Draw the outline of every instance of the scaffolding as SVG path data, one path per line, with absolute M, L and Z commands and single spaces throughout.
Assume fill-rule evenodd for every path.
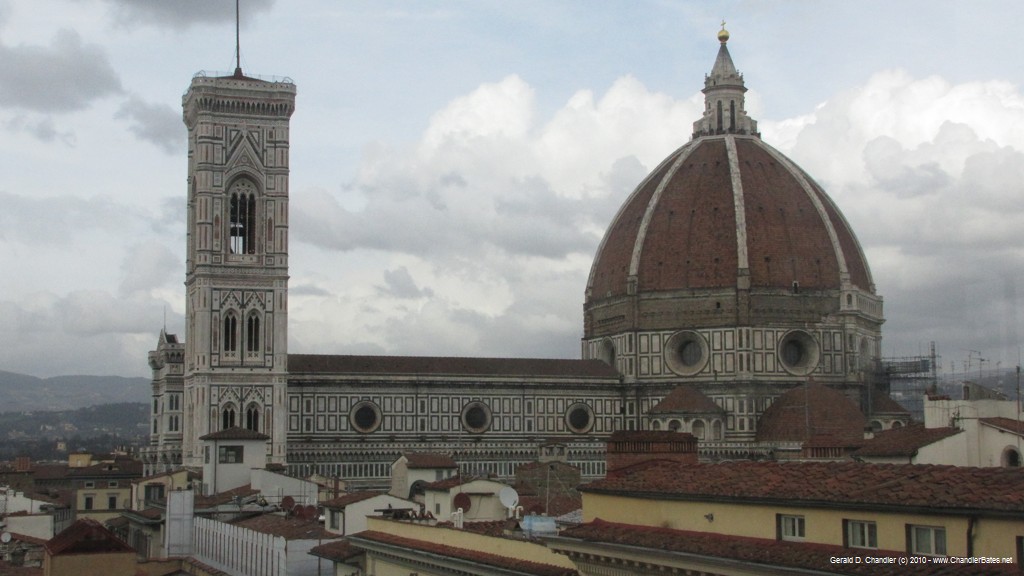
M 938 389 L 938 359 L 934 340 L 929 346 L 929 354 L 924 356 L 915 356 L 883 358 L 881 362 L 882 379 L 889 389 L 890 396 L 910 412 L 913 418 L 918 421 L 923 421 L 924 398 L 926 394 L 935 394 Z

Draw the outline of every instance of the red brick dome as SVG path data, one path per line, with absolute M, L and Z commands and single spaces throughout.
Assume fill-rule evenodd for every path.
M 587 302 L 643 293 L 728 289 L 841 290 L 852 286 L 869 293 L 875 293 L 870 272 L 855 235 L 830 197 L 792 161 L 760 140 L 757 135 L 730 134 L 699 136 L 672 154 L 642 182 L 624 204 L 608 229 L 594 261 L 587 289 Z

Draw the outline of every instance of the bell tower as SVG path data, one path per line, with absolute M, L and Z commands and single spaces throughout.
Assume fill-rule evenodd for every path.
M 294 110 L 296 87 L 289 79 L 267 80 L 245 76 L 239 67 L 231 76 L 196 74 L 183 98 L 183 118 L 188 130 L 186 302 L 186 338 L 184 364 L 184 423 L 182 453 L 185 465 L 202 465 L 204 456 L 196 438 L 236 426 L 269 435 L 268 462 L 286 461 L 287 310 L 288 246 L 289 121 Z

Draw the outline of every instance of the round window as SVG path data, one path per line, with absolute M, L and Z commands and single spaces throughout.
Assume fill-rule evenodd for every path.
M 490 428 L 492 416 L 490 408 L 484 402 L 471 402 L 463 408 L 461 416 L 463 426 L 469 431 L 475 433 L 482 433 Z
M 709 357 L 709 349 L 706 341 L 702 335 L 693 331 L 680 331 L 671 336 L 665 344 L 665 361 L 671 370 L 677 374 L 685 376 L 698 375 L 705 367 Z
M 370 433 L 378 429 L 381 423 L 381 413 L 379 408 L 375 403 L 368 401 L 362 401 L 355 405 L 350 412 L 349 419 L 352 426 L 359 432 L 366 433 Z
M 570 430 L 575 433 L 586 433 L 592 428 L 594 421 L 593 412 L 589 405 L 582 403 L 577 403 L 570 406 L 566 412 L 565 419 L 567 425 Z
M 779 357 L 784 368 L 793 375 L 807 375 L 812 373 L 817 367 L 819 360 L 819 350 L 817 342 L 811 334 L 802 330 L 793 330 L 784 335 L 779 345 L 778 350 Z

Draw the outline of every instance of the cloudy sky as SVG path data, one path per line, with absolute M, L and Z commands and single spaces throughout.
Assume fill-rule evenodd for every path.
M 768 141 L 802 165 L 831 193 L 861 239 L 885 304 L 884 355 L 917 355 L 936 341 L 945 371 L 979 370 L 978 350 L 986 370 L 1017 365 L 1024 326 L 1024 50 L 1019 45 L 1024 3 L 1015 2 L 569 1 L 434 1 L 242 0 L 242 67 L 249 74 L 288 76 L 298 85 L 297 111 L 292 119 L 290 352 L 578 357 L 585 278 L 603 230 L 634 185 L 667 154 L 687 140 L 703 99 L 699 91 L 717 52 L 716 32 L 723 17 L 732 35 L 730 50 L 750 89 L 747 106 Z M 86 374 L 148 375 L 145 358 L 161 327 L 183 334 L 186 152 L 180 102 L 194 72 L 234 69 L 234 3 L 229 0 L 0 0 L 0 369 L 37 375 Z

